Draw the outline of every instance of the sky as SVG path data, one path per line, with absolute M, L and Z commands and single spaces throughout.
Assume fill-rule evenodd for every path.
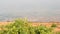
M 0 17 L 3 18 L 1 17 L 8 18 L 16 17 L 20 17 L 23 16 L 21 17 L 29 16 L 30 17 L 31 16 L 40 17 L 44 16 L 42 17 L 49 17 L 56 16 L 60 16 L 60 0 L 0 0 Z

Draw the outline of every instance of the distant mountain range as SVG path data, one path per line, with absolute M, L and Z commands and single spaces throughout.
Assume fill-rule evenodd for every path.
M 33 21 L 42 22 L 48 22 L 52 21 L 56 22 L 60 22 L 60 17 L 56 16 L 52 17 L 35 17 L 37 18 L 33 17 L 28 18 L 29 21 Z

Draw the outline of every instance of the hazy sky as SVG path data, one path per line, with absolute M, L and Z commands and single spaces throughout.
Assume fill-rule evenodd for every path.
M 0 16 L 10 17 L 17 16 L 38 16 L 36 17 L 43 16 L 60 16 L 60 0 L 0 0 Z

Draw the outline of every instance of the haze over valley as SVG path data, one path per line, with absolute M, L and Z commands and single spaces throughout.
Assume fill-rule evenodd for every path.
M 15 19 L 15 18 L 20 18 L 20 17 L 28 17 L 28 18 L 33 18 L 34 19 L 35 18 L 36 20 L 39 20 L 39 21 L 60 21 L 60 0 L 0 0 L 0 21 L 3 21 L 3 20 L 8 20 L 8 19 Z M 36 18 L 37 18 L 37 19 Z

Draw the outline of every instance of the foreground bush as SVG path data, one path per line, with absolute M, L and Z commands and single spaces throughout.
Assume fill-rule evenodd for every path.
M 30 22 L 27 21 L 27 19 L 16 19 L 14 22 L 14 23 L 8 25 L 3 27 L 0 27 L 1 28 L 6 28 L 1 30 L 0 29 L 0 34 L 54 34 L 53 29 L 52 27 L 47 27 L 42 25 L 40 26 L 34 27 L 28 23 Z M 54 26 L 55 26 L 55 25 L 54 24 Z

